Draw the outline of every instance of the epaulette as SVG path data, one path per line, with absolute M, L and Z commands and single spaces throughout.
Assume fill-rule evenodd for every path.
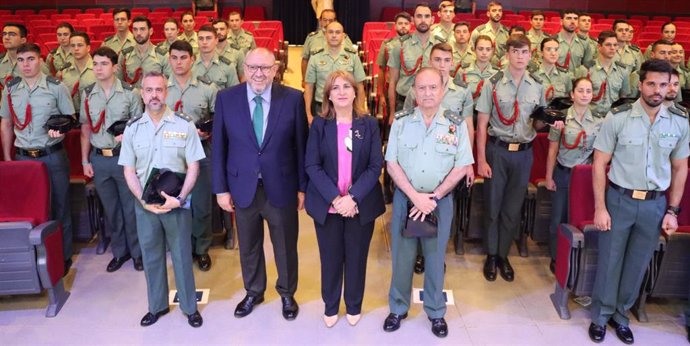
M 478 32 L 484 30 L 484 29 L 486 26 L 486 24 L 483 24 L 479 26 L 474 29 L 478 31 Z
M 687 118 L 688 116 L 688 112 L 686 108 L 676 102 L 673 106 L 667 108 L 672 113 L 680 116 L 684 118 Z
M 55 48 L 51 50 L 50 53 L 51 54 L 55 55 L 57 53 L 58 49 L 59 48 Z
M 467 88 L 467 83 L 465 82 L 460 78 L 454 78 L 453 81 L 455 85 L 465 88 Z
M 6 83 L 6 87 L 8 87 L 8 88 L 18 84 L 23 79 L 20 77 L 14 77 L 14 78 L 10 80 L 10 81 Z
M 121 54 L 126 55 L 130 53 L 134 50 L 134 46 L 130 46 L 130 47 L 125 48 L 121 50 Z
M 310 55 L 315 55 L 324 51 L 326 49 L 323 47 L 319 47 L 321 48 L 315 49 L 310 51 Z
M 130 91 L 134 90 L 134 86 L 130 84 L 123 81 L 122 83 L 121 81 L 121 84 L 123 88 L 124 89 Z
M 236 50 L 240 50 L 240 49 L 239 45 L 233 42 L 233 43 L 230 44 L 230 47 Z
M 355 54 L 357 53 L 357 50 L 356 50 L 351 47 L 345 46 L 344 49 L 345 51 L 350 53 Z
M 445 110 L 444 112 L 444 116 L 450 121 L 455 124 L 458 125 L 462 124 L 463 121 L 464 123 L 464 117 L 462 117 L 456 112 L 449 110 Z
M 126 126 L 128 127 L 142 118 L 143 114 L 141 114 L 139 115 L 131 118 L 127 121 Z
M 6 52 L 2 52 L 1 54 L 0 52 L 0 60 L 4 59 L 5 55 L 6 57 Z
M 466 63 L 462 63 L 461 67 L 464 69 L 467 69 L 470 65 L 470 63 L 464 62 Z
M 588 36 L 582 33 L 577 33 L 577 36 L 578 38 L 586 41 Z
M 387 44 L 391 42 L 397 38 L 397 35 L 396 37 L 392 37 L 388 38 L 383 41 L 383 44 Z
M 438 42 L 442 43 L 446 43 L 447 41 L 447 39 L 442 36 L 438 35 L 435 35 L 434 37 Z
M 61 70 L 65 70 L 71 67 L 72 67 L 72 63 L 71 62 L 67 62 L 59 69 Z
M 611 109 L 611 113 L 616 114 L 632 109 L 632 103 L 626 103 L 622 105 Z
M 628 67 L 627 65 L 619 61 L 615 61 L 615 64 L 622 68 L 623 68 L 627 69 Z
M 243 29 L 244 33 L 248 34 L 249 36 L 253 36 L 253 33 L 249 31 Z
M 156 47 L 156 53 L 160 55 L 165 55 L 169 52 L 163 47 L 161 46 L 163 45 L 162 43 L 157 46 Z
M 46 76 L 46 80 L 51 83 L 56 85 L 60 85 L 62 83 L 58 78 L 51 76 Z
M 640 52 L 641 49 L 638 46 L 634 45 L 630 44 L 632 45 L 629 45 L 630 48 L 635 51 Z
M 219 58 L 219 60 L 227 65 L 231 65 L 232 63 L 232 61 L 226 57 L 222 55 L 220 55 Z
M 605 118 L 606 114 L 607 114 L 606 112 L 602 112 L 592 111 L 591 113 L 593 117 L 600 118 Z
M 84 88 L 84 90 L 87 96 L 88 95 L 92 92 L 92 91 L 96 84 L 97 83 L 93 83 Z
M 395 113 L 394 115 L 394 119 L 400 119 L 409 115 L 413 114 L 414 110 L 414 108 L 410 108 L 408 109 L 404 109 Z
M 527 71 L 531 73 L 536 73 L 539 67 L 538 65 L 528 65 L 527 67 Z
M 112 40 L 115 36 L 116 35 L 112 35 L 107 37 L 106 37 L 103 42 L 106 42 Z
M 495 85 L 502 77 L 503 79 L 503 71 L 499 71 L 489 78 L 490 82 Z
M 542 79 L 538 77 L 534 74 L 532 72 L 528 72 L 529 76 L 533 79 L 539 84 L 543 84 L 543 83 Z
M 556 66 L 557 70 L 564 73 L 568 73 L 569 71 L 569 70 L 560 66 Z
M 194 120 L 191 117 L 181 112 L 174 112 L 175 115 L 189 122 L 191 122 Z
M 589 69 L 589 68 L 593 67 L 596 63 L 596 61 L 595 60 L 592 60 L 588 61 L 584 63 L 583 62 L 583 66 L 584 66 Z
M 679 64 L 679 69 L 683 72 L 690 72 L 690 69 L 683 65 L 684 64 Z
M 400 37 L 399 38 L 399 39 L 401 43 L 405 41 L 411 37 L 411 35 L 409 34 L 405 34 L 407 35 L 404 35 Z
M 198 75 L 197 80 L 205 84 L 209 85 L 213 82 L 210 79 L 204 76 L 199 76 Z
M 509 32 L 510 30 L 508 27 L 502 24 L 499 26 L 505 30 L 505 31 Z
M 317 34 L 319 32 L 317 31 L 314 31 L 310 32 L 307 36 L 307 37 L 311 37 Z

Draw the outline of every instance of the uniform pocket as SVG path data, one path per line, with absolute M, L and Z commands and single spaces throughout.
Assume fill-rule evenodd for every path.
M 176 138 L 174 139 L 167 139 L 163 141 L 163 159 L 162 161 L 168 164 L 176 164 L 180 162 L 184 162 L 185 152 L 185 140 Z
M 452 145 L 448 144 L 437 143 L 435 146 L 435 151 L 439 160 L 438 165 L 440 171 L 446 173 L 450 171 L 453 168 L 456 154 L 458 149 L 457 146 Z
M 677 137 L 669 137 L 665 138 L 659 139 L 658 144 L 659 145 L 661 154 L 665 157 L 667 157 L 676 146 L 678 139 Z

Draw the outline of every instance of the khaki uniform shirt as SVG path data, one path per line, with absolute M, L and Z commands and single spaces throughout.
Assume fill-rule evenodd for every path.
M 74 61 L 70 62 L 59 74 L 63 83 L 67 86 L 73 101 L 74 107 L 77 113 L 80 112 L 82 91 L 88 86 L 96 82 L 96 78 L 93 69 L 93 61 L 90 57 L 83 71 L 79 71 Z
M 429 55 L 434 44 L 444 42 L 442 37 L 430 36 L 424 47 L 416 32 L 399 38 L 401 44 L 392 48 L 389 53 L 388 67 L 392 68 L 399 69 L 399 79 L 396 88 L 396 92 L 400 95 L 406 95 L 413 83 L 417 71 L 421 68 L 429 65 Z
M 59 71 L 63 70 L 68 62 L 73 62 L 73 56 L 70 50 L 66 52 L 61 47 L 57 47 L 50 52 L 47 56 L 45 61 L 48 67 L 49 74 L 56 76 Z
M 170 109 L 180 112 L 190 117 L 194 123 L 211 119 L 214 112 L 215 114 L 215 104 L 217 89 L 210 80 L 203 78 L 192 78 L 188 81 L 186 86 L 183 88 L 179 85 L 177 80 L 173 77 L 168 82 L 168 94 L 165 102 Z
M 325 85 L 326 79 L 331 72 L 338 70 L 344 70 L 351 73 L 354 77 L 356 83 L 364 82 L 366 76 L 361 61 L 358 56 L 357 52 L 345 46 L 336 57 L 331 56 L 328 51 L 321 51 L 311 56 L 308 63 L 305 82 L 314 85 L 314 99 L 318 102 L 322 102 L 323 96 L 323 89 Z
M 119 54 L 123 50 L 130 47 L 135 47 L 137 43 L 136 42 L 132 33 L 128 31 L 126 38 L 122 41 L 117 34 L 107 37 L 103 42 L 101 46 L 106 46 L 112 49 Z
M 588 108 L 581 121 L 577 119 L 576 110 L 572 107 L 567 110 L 565 122 L 565 126 L 563 130 L 557 130 L 551 127 L 548 136 L 548 141 L 559 141 L 559 147 L 557 160 L 562 166 L 571 168 L 577 165 L 584 164 L 591 164 L 594 142 L 604 120 L 604 116 L 594 116 Z
M 468 85 L 458 80 L 456 80 L 447 82 L 441 105 L 444 109 L 448 109 L 465 118 L 472 117 L 474 109 L 474 103 Z M 417 106 L 416 101 L 416 97 L 413 89 L 410 89 L 404 103 L 403 109 L 411 109 Z
M 608 73 L 600 63 L 599 58 L 594 61 L 586 66 L 580 66 L 575 74 L 575 78 L 583 77 L 587 77 L 592 81 L 593 87 L 593 99 L 590 105 L 592 112 L 605 114 L 610 110 L 612 103 L 622 97 L 627 97 L 630 93 L 630 82 L 628 70 L 624 65 L 618 62 L 612 63 Z M 602 86 L 606 81 L 606 89 L 602 92 Z
M 136 47 L 130 47 L 123 50 L 119 55 L 118 60 L 119 68 L 116 73 L 117 77 L 125 82 L 134 86 L 140 89 L 143 76 L 148 72 L 155 71 L 163 73 L 166 69 L 167 61 L 156 53 L 156 48 L 151 43 L 146 52 L 140 55 Z M 137 73 L 138 69 L 141 71 Z
M 219 90 L 224 89 L 239 84 L 239 80 L 237 74 L 237 69 L 234 63 L 233 63 L 228 59 L 223 56 L 216 54 L 210 61 L 208 66 L 205 66 L 201 57 L 197 58 L 192 67 L 193 78 L 202 77 L 211 80 L 216 85 Z
M 505 53 L 505 45 L 508 39 L 509 35 L 509 29 L 505 26 L 503 24 L 499 24 L 498 30 L 494 31 L 489 21 L 488 22 L 477 27 L 472 31 L 470 41 L 473 48 L 479 35 L 486 35 L 492 38 L 496 50 L 494 55 L 500 59 Z

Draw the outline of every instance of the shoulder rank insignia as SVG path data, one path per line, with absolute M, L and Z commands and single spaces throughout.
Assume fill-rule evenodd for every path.
M 324 47 L 323 47 L 319 47 L 321 48 L 315 49 L 310 51 L 310 55 L 315 55 L 320 53 L 326 50 L 325 49 Z
M 462 80 L 462 78 L 457 78 L 457 77 L 453 79 L 454 84 L 463 88 L 467 88 L 467 83 Z
M 307 37 L 311 37 L 317 34 L 319 32 L 315 31 L 310 32 L 307 36 Z
M 181 112 L 174 112 L 175 115 L 189 122 L 193 121 L 193 119 L 187 115 Z
M 624 68 L 624 69 L 628 67 L 627 65 L 619 61 L 615 61 L 615 64 L 622 68 Z
M 499 80 L 503 78 L 503 71 L 498 71 L 498 72 L 494 74 L 494 75 L 490 77 L 490 82 L 495 85 Z
M 447 41 L 447 39 L 440 35 L 435 35 L 434 38 L 435 38 L 437 42 L 442 43 L 446 43 Z
M 122 80 L 121 84 L 123 88 L 124 89 L 130 91 L 134 90 L 134 86 L 130 84 L 123 81 Z
M 61 82 L 58 78 L 51 76 L 46 76 L 46 80 L 51 83 L 56 85 L 60 85 L 61 83 Z
M 156 53 L 160 55 L 165 55 L 169 52 L 162 46 L 162 43 L 156 47 Z
M 616 114 L 626 111 L 631 110 L 632 108 L 632 103 L 627 103 L 622 105 L 611 109 L 611 113 Z
M 253 33 L 249 31 L 243 29 L 244 33 L 250 36 L 253 36 Z
M 444 112 L 444 116 L 450 121 L 455 124 L 458 125 L 462 124 L 463 121 L 464 123 L 464 118 L 459 115 L 459 113 L 449 110 L 445 110 Z
M 92 91 L 96 84 L 97 83 L 93 83 L 89 85 L 84 88 L 86 95 L 89 95 Z
M 640 48 L 638 46 L 634 45 L 630 44 L 632 45 L 629 45 L 629 46 L 633 51 L 640 52 Z
M 405 34 L 407 35 L 404 35 L 400 37 L 399 38 L 399 39 L 401 43 L 409 39 L 410 37 L 411 39 L 411 35 L 409 34 Z
M 6 83 L 6 87 L 12 87 L 16 85 L 21 82 L 22 78 L 20 77 L 14 77 L 14 78 L 10 80 L 10 81 Z
M 556 69 L 560 72 L 564 73 L 568 73 L 569 71 L 569 70 L 565 68 L 560 66 L 556 66 Z
M 128 120 L 126 125 L 127 127 L 133 124 L 138 121 L 138 120 L 142 118 L 143 114 L 140 114 L 139 116 L 133 117 Z
M 50 53 L 51 54 L 55 55 L 57 53 L 58 49 L 59 48 L 55 48 L 51 50 Z
M 121 54 L 124 55 L 130 54 L 134 49 L 134 46 L 129 46 L 129 47 L 122 49 Z
M 115 36 L 116 35 L 112 35 L 107 37 L 106 37 L 103 42 L 106 42 L 112 40 Z
M 584 62 L 583 65 L 584 66 L 589 69 L 590 68 L 594 66 L 595 66 L 596 62 L 595 60 L 589 60 L 591 61 Z
M 385 39 L 383 42 L 383 44 L 387 44 L 391 42 L 397 38 L 398 37 L 392 37 Z
M 400 119 L 405 117 L 414 113 L 414 108 L 410 108 L 408 109 L 404 109 L 400 111 L 395 113 L 394 116 L 395 119 Z
M 199 76 L 198 75 L 197 80 L 204 84 L 209 85 L 213 82 L 208 78 L 204 76 Z
M 65 70 L 71 67 L 72 67 L 72 63 L 71 62 L 67 62 L 59 69 L 61 70 Z
M 464 63 L 463 62 L 461 66 L 463 69 L 467 69 L 470 65 L 470 63 L 465 62 Z
M 539 84 L 541 84 L 544 82 L 541 79 L 531 72 L 528 72 L 529 76 Z
M 344 49 L 345 51 L 350 53 L 355 54 L 357 53 L 357 50 L 356 50 L 351 47 L 346 46 L 345 48 L 344 46 Z
M 220 55 L 219 58 L 219 60 L 227 65 L 231 65 L 232 63 L 232 61 L 226 57 L 222 55 Z
M 669 112 L 680 116 L 684 118 L 688 118 L 688 112 L 686 108 L 679 104 L 678 103 L 674 103 L 671 107 L 668 107 Z

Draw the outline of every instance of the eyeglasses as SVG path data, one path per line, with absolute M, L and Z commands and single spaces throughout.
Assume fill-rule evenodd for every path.
M 265 73 L 269 73 L 274 66 L 272 65 L 265 66 L 255 65 L 249 65 L 245 64 L 245 70 L 251 74 L 255 73 L 260 69 L 262 73 L 267 74 Z

